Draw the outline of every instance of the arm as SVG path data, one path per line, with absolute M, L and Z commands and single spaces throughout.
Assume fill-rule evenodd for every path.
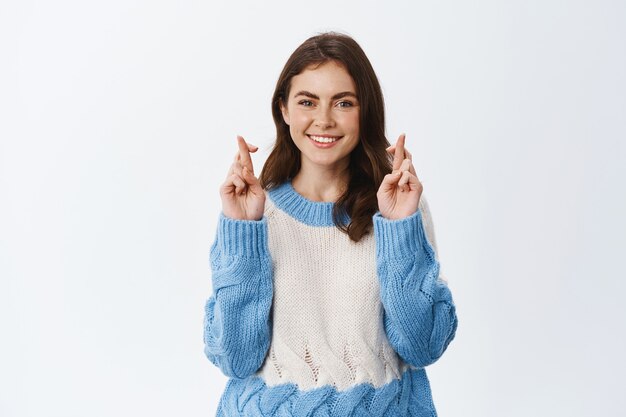
M 384 325 L 387 336 L 392 346 L 405 362 L 417 367 L 424 367 L 436 361 L 443 353 L 454 336 L 457 326 L 455 308 L 449 288 L 441 278 L 436 253 L 433 247 L 435 240 L 427 204 L 422 196 L 417 212 L 407 217 L 397 220 L 388 220 L 377 212 L 374 217 L 374 228 L 377 250 L 377 266 L 381 289 L 381 298 L 384 310 Z
M 210 256 L 212 273 L 213 291 L 205 306 L 204 333 L 205 354 L 211 362 L 220 368 L 225 375 L 236 378 L 244 378 L 256 372 L 262 364 L 270 345 L 270 311 L 273 293 L 272 284 L 272 266 L 267 244 L 267 224 L 265 218 L 257 221 L 232 219 L 220 214 L 216 238 L 211 248 Z

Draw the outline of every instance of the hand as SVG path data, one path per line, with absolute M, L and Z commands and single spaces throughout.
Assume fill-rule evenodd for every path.
M 413 214 L 418 210 L 419 202 L 423 188 L 421 183 L 418 179 L 412 163 L 412 158 L 410 152 L 404 148 L 405 140 L 405 135 L 401 133 L 395 145 L 390 146 L 387 151 L 394 154 L 392 172 L 384 177 L 377 193 L 379 211 L 381 212 L 382 216 L 388 219 L 399 219 L 407 217 Z
M 252 162 L 250 152 L 256 152 L 259 148 L 247 143 L 241 136 L 237 136 L 237 140 L 239 149 L 231 166 L 226 179 L 220 188 L 220 194 L 222 202 L 222 211 L 224 215 L 230 218 L 244 220 L 260 220 L 263 216 L 265 200 L 265 194 L 258 179 L 254 175 L 254 171 Z

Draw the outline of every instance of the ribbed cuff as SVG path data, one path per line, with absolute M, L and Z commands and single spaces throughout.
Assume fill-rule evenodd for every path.
M 217 230 L 217 240 L 220 246 L 220 250 L 223 255 L 230 256 L 252 258 L 259 258 L 268 255 L 267 236 L 267 222 L 265 216 L 258 220 L 241 220 L 228 217 L 220 213 Z
M 423 225 L 421 209 L 418 209 L 415 213 L 402 219 L 394 220 L 386 219 L 380 212 L 376 212 L 373 217 L 374 230 L 376 243 L 377 256 L 388 258 L 407 258 L 414 257 L 417 252 L 421 250 L 426 250 L 432 256 L 434 256 L 434 252 L 426 237 Z

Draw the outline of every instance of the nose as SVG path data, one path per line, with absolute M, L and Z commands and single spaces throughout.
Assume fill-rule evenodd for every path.
M 314 123 L 315 126 L 323 129 L 327 129 L 335 126 L 335 122 L 332 116 L 332 109 L 328 106 L 321 106 L 317 112 Z

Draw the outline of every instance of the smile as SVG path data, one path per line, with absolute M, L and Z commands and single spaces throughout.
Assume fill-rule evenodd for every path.
M 326 135 L 322 136 L 312 135 L 307 135 L 309 138 L 316 142 L 321 143 L 331 143 L 335 142 L 341 138 L 341 136 L 332 136 Z

